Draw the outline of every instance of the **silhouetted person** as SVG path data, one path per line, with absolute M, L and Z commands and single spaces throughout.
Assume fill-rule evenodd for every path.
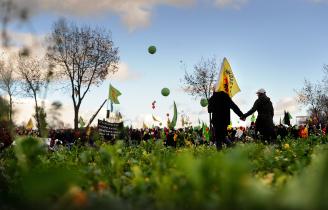
M 263 139 L 268 141 L 272 143 L 276 140 L 276 135 L 274 129 L 274 125 L 273 121 L 274 111 L 272 104 L 269 97 L 266 96 L 266 91 L 263 89 L 261 89 L 257 91 L 258 98 L 255 102 L 253 106 L 243 117 L 243 119 L 244 119 L 251 115 L 256 111 L 258 112 L 258 116 L 255 123 L 256 133 L 259 132 L 263 137 Z
M 243 114 L 238 107 L 232 100 L 229 96 L 228 94 L 223 91 L 218 91 L 220 92 L 214 92 L 210 99 L 209 98 L 208 107 L 208 113 L 212 113 L 212 117 L 211 124 L 213 125 L 214 131 L 214 141 L 216 142 L 217 150 L 222 149 L 222 145 L 224 142 L 228 144 L 232 144 L 231 143 L 227 138 L 227 128 L 230 123 L 230 109 L 231 109 L 240 117 L 244 116 L 243 115 Z

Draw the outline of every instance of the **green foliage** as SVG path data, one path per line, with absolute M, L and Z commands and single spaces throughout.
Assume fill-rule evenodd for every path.
M 0 154 L 0 184 L 5 187 L 0 188 L 0 209 L 42 209 L 192 209 L 327 209 L 328 182 L 326 181 L 328 173 L 327 164 L 328 158 L 326 137 L 312 137 L 308 139 L 288 139 L 276 145 L 267 145 L 259 143 L 238 144 L 234 147 L 218 152 L 215 148 L 206 145 L 175 148 L 164 147 L 162 141 L 143 141 L 137 146 L 127 146 L 120 141 L 113 145 L 103 143 L 95 147 L 74 147 L 70 150 L 62 148 L 55 152 L 48 152 L 39 139 L 29 138 L 16 140 L 16 146 L 7 149 Z

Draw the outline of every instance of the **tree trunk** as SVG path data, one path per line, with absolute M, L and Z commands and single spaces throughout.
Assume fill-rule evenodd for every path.
M 14 122 L 12 120 L 12 112 L 13 108 L 11 107 L 13 107 L 12 96 L 13 95 L 9 94 L 9 119 L 10 123 Z
M 78 130 L 78 126 L 79 114 L 79 108 L 81 107 L 77 106 L 74 106 L 74 129 L 77 130 Z
M 42 136 L 41 133 L 42 132 L 41 129 L 40 118 L 39 114 L 39 110 L 37 100 L 36 93 L 34 93 L 35 107 L 35 111 L 37 124 L 38 134 L 39 132 L 38 136 L 40 137 Z

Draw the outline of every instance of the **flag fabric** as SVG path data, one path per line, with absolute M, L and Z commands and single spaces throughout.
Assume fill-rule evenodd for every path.
M 161 122 L 153 115 L 152 114 L 153 121 L 157 122 Z
M 123 119 L 122 115 L 119 111 L 118 113 L 118 117 L 120 120 Z
M 115 88 L 110 84 L 109 90 L 109 94 L 108 99 L 110 99 L 112 103 L 116 104 L 120 104 L 120 102 L 118 100 L 118 96 L 122 95 L 120 91 Z
M 32 130 L 34 126 L 33 123 L 32 119 L 30 118 L 26 126 L 27 131 L 28 130 Z
M 175 101 L 174 104 L 174 115 L 170 124 L 172 130 L 176 125 L 177 121 L 177 107 Z
M 216 92 L 223 91 L 227 93 L 230 97 L 233 97 L 236 93 L 240 92 L 240 89 L 235 78 L 230 65 L 227 59 L 225 58 L 224 58 L 222 63 L 221 68 L 219 75 L 219 76 L 215 89 Z
M 82 117 L 80 116 L 79 120 L 79 124 L 82 129 L 85 125 L 85 123 Z
M 254 114 L 252 114 L 251 118 L 251 122 L 255 122 L 256 120 L 256 118 Z
M 289 119 L 292 119 L 292 117 L 290 113 L 288 111 L 288 115 Z
M 147 129 L 148 127 L 145 123 L 144 121 L 143 123 L 143 129 Z

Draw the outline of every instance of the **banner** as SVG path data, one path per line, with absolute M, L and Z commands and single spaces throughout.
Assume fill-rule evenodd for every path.
M 105 121 L 102 120 L 98 120 L 98 130 L 100 135 L 105 136 L 116 136 L 120 134 L 120 129 L 124 128 L 123 127 L 123 122 L 119 123 L 112 123 Z

